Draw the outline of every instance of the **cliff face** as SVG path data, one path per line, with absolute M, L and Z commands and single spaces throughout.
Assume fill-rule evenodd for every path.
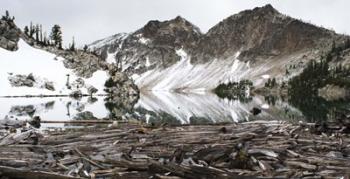
M 171 20 L 162 22 L 158 21 L 150 21 L 145 26 L 131 34 L 118 34 L 103 40 L 96 41 L 90 45 L 90 48 L 98 51 L 102 53 L 107 53 L 106 57 L 112 58 L 112 61 L 120 63 L 122 68 L 129 74 L 139 73 L 140 74 L 152 69 L 159 68 L 163 69 L 171 66 L 180 60 L 181 58 L 175 51 L 182 48 L 191 50 L 196 48 L 196 43 L 202 35 L 199 29 L 186 20 L 181 17 L 177 17 Z M 107 55 L 112 53 L 112 56 Z
M 151 21 L 142 28 L 130 34 L 121 34 L 93 43 L 90 47 L 106 53 L 107 60 L 117 63 L 123 71 L 133 76 L 141 88 L 154 89 L 171 85 L 170 89 L 201 88 L 209 89 L 221 82 L 234 81 L 241 79 L 248 79 L 253 80 L 255 84 L 260 85 L 269 77 L 276 77 L 282 80 L 290 77 L 283 77 L 287 68 L 293 76 L 301 71 L 307 61 L 311 59 L 316 59 L 329 49 L 333 41 L 341 41 L 346 38 L 331 31 L 284 15 L 279 12 L 270 5 L 266 6 L 244 11 L 225 19 L 209 30 L 206 34 L 202 34 L 197 27 L 181 17 L 162 22 L 156 21 Z M 288 69 L 291 65 L 294 69 Z

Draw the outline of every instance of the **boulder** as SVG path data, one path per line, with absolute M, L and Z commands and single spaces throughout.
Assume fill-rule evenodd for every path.
M 33 87 L 36 82 L 32 74 L 28 74 L 30 75 L 18 75 L 10 76 L 8 79 L 11 85 L 11 86 L 16 87 L 22 87 L 24 86 L 29 87 Z
M 128 79 L 127 75 L 124 73 L 120 72 L 116 72 L 112 77 L 113 81 L 116 83 L 123 83 L 127 81 Z
M 262 111 L 262 110 L 256 107 L 254 107 L 250 112 L 255 116 L 261 113 Z
M 71 92 L 69 96 L 76 99 L 80 99 L 83 95 L 81 91 L 82 90 L 73 90 L 75 91 Z
M 51 91 L 55 91 L 55 88 L 53 82 L 46 82 L 44 83 L 45 89 L 47 89 Z
M 91 85 L 86 85 L 86 90 L 87 88 L 88 93 L 90 96 L 98 92 L 98 89 Z
M 24 106 L 12 106 L 10 110 L 10 114 L 17 116 L 28 116 L 26 115 L 30 116 L 34 115 L 36 111 L 36 109 L 34 105 L 28 105 Z
M 74 120 L 96 120 L 99 119 L 95 117 L 92 112 L 88 111 L 86 111 L 84 112 L 78 113 L 74 118 Z
M 40 128 L 41 126 L 41 118 L 38 116 L 33 117 L 31 120 L 30 119 L 28 123 L 35 128 Z

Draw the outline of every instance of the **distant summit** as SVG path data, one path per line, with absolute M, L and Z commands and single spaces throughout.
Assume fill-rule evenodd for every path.
M 145 26 L 128 35 L 116 35 L 114 39 L 110 37 L 99 42 L 109 42 L 104 44 L 100 43 L 97 50 L 104 51 L 108 60 L 116 63 L 126 72 L 134 76 L 139 86 L 147 88 L 161 88 L 171 83 L 168 79 L 171 74 L 180 73 L 170 78 L 178 84 L 169 85 L 175 89 L 198 88 L 212 88 L 217 82 L 230 81 L 245 78 L 251 79 L 258 84 L 264 83 L 269 76 L 277 76 L 282 78 L 288 66 L 295 66 L 295 73 L 300 72 L 304 64 L 311 59 L 317 59 L 336 42 L 343 42 L 347 37 L 336 33 L 330 30 L 320 27 L 292 18 L 281 13 L 269 4 L 262 7 L 258 7 L 251 10 L 245 10 L 221 21 L 204 34 L 194 25 L 180 16 L 170 20 L 164 21 L 151 20 Z

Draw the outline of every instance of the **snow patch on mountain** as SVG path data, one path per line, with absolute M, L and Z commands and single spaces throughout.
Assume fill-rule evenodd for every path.
M 116 41 L 120 40 L 122 41 L 127 38 L 129 34 L 125 33 L 120 33 L 115 35 L 99 40 L 94 42 L 89 45 L 89 48 L 92 49 L 97 49 L 107 45 L 111 45 L 115 43 Z
M 117 53 L 108 53 L 107 55 L 106 62 L 112 64 L 110 63 L 115 63 L 116 62 L 115 58 L 115 54 Z
M 200 92 L 207 91 L 214 89 L 218 84 L 231 82 L 246 79 L 246 77 L 254 75 L 256 73 L 248 66 L 250 64 L 239 61 L 236 56 L 230 59 L 222 60 L 215 59 L 210 62 L 203 64 L 199 64 L 193 65 L 191 62 L 191 57 L 182 49 L 180 49 L 175 52 L 181 57 L 180 61 L 166 69 L 152 69 L 140 75 L 133 75 L 136 84 L 143 90 L 164 91 Z M 256 69 L 257 74 L 262 70 Z
M 150 39 L 148 39 L 143 37 L 139 39 L 139 42 L 146 45 L 149 43 Z
M 67 88 L 67 75 L 69 75 L 69 81 L 72 82 L 78 78 L 71 70 L 64 67 L 63 61 L 64 59 L 53 54 L 30 46 L 24 41 L 20 40 L 18 44 L 19 48 L 17 51 L 13 52 L 0 48 L 0 96 L 13 96 L 36 95 L 69 95 L 72 91 Z M 8 79 L 11 74 L 32 74 L 38 79 L 44 79 L 53 83 L 55 90 L 53 91 L 46 89 L 26 87 L 15 87 L 11 86 Z M 99 90 L 99 93 L 103 93 L 104 84 L 107 78 L 107 73 L 103 71 L 98 71 L 93 74 L 93 77 L 84 80 L 86 84 L 92 85 Z M 83 94 L 87 94 L 87 89 L 82 89 Z

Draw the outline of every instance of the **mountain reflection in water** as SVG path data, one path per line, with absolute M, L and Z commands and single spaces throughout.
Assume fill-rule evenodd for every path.
M 302 112 L 280 99 L 276 98 L 256 96 L 249 100 L 244 101 L 223 99 L 211 93 L 180 93 L 162 92 L 159 91 L 155 92 L 149 92 L 141 94 L 139 101 L 135 104 L 133 108 L 129 106 L 127 108 L 121 104 L 117 103 L 106 103 L 104 97 L 88 98 L 83 98 L 79 100 L 68 98 L 0 98 L 0 119 L 6 116 L 23 120 L 28 119 L 33 116 L 39 116 L 44 120 L 62 121 L 67 120 L 114 119 L 134 119 L 146 122 L 153 123 L 184 124 L 200 124 L 228 122 L 237 122 L 253 120 L 304 120 Z M 64 127 L 64 124 L 43 124 L 42 127 Z M 255 116 L 250 111 L 254 108 L 258 108 L 263 109 L 261 113 Z

